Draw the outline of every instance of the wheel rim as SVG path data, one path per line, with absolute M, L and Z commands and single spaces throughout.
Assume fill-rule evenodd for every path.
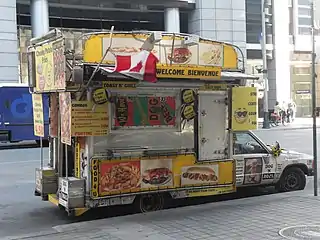
M 156 211 L 161 209 L 163 205 L 163 201 L 162 196 L 161 196 L 157 194 L 148 194 L 146 195 L 142 195 L 140 198 L 140 208 L 141 212 L 149 212 Z
M 294 173 L 290 173 L 290 175 L 289 173 L 285 179 L 285 189 L 291 191 L 289 190 L 294 190 L 298 188 L 299 184 L 299 177 L 298 175 Z

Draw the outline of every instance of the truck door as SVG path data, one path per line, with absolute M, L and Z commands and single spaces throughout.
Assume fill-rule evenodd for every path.
M 199 152 L 198 160 L 200 161 L 220 159 L 224 159 L 226 156 L 226 151 L 228 143 L 227 125 L 227 121 L 226 92 L 216 92 L 198 91 L 199 99 L 199 103 L 198 128 L 199 136 L 198 140 Z
M 234 158 L 236 161 L 236 172 L 237 186 L 258 185 L 263 185 L 272 184 L 275 178 L 276 160 L 265 145 L 259 140 L 250 132 L 234 132 Z

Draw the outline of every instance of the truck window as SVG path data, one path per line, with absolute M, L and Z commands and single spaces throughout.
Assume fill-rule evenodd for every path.
M 248 133 L 234 133 L 234 155 L 245 154 L 257 154 L 261 153 L 262 154 L 266 154 L 267 152 L 265 148 L 258 142 Z

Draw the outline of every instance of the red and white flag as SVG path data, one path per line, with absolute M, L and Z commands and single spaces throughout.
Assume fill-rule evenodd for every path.
M 145 50 L 143 50 L 137 54 L 129 56 L 124 56 L 116 55 L 116 64 L 114 69 L 106 67 L 100 67 L 104 70 L 110 72 L 117 72 L 129 77 L 154 83 L 157 81 L 156 74 L 156 65 L 159 60 L 154 54 Z

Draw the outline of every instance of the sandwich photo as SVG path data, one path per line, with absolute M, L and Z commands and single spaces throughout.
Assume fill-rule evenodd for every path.
M 169 182 L 172 178 L 172 173 L 170 169 L 163 167 L 159 168 L 156 168 L 145 170 L 142 175 L 142 179 L 143 183 L 153 185 L 163 185 Z

